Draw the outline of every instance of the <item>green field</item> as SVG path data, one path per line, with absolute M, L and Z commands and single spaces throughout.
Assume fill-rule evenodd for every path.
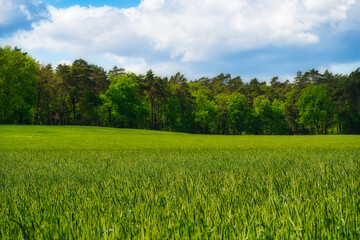
M 4 126 L 0 127 L 0 239 L 129 239 L 133 238 L 146 239 L 201 239 L 214 238 L 235 239 L 360 239 L 360 136 L 233 136 L 199 135 L 153 131 L 87 127 L 39 126 Z

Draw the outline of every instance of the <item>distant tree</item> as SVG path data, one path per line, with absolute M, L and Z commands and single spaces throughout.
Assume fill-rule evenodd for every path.
M 162 78 L 154 75 L 152 71 L 153 70 L 149 70 L 146 75 L 144 80 L 145 92 L 146 97 L 150 103 L 151 111 L 151 120 L 150 125 L 152 129 L 159 129 L 159 119 L 162 118 L 163 128 L 165 131 L 166 127 L 166 121 L 165 117 L 166 105 L 166 99 L 168 92 L 168 88 L 167 84 L 168 80 L 167 78 Z
M 193 96 L 195 100 L 194 115 L 194 124 L 193 129 L 199 129 L 201 133 L 205 133 L 206 134 L 210 133 L 216 129 L 215 122 L 214 122 L 216 114 L 216 107 L 214 103 L 209 99 L 211 95 L 212 94 L 210 90 L 205 88 L 201 86 L 198 88 L 197 86 L 193 86 L 191 90 L 192 96 Z
M 0 123 L 18 123 L 20 124 L 33 122 L 32 108 L 36 100 L 36 74 L 38 70 L 38 66 L 34 59 L 33 59 L 25 53 L 22 53 L 20 49 L 12 49 L 8 46 L 4 47 L 0 47 L 0 119 Z
M 192 132 L 192 126 L 193 118 L 192 120 L 193 106 L 193 99 L 189 89 L 189 86 L 185 77 L 179 73 L 171 77 L 169 83 L 169 94 L 167 100 L 167 106 L 166 115 L 171 129 L 177 131 Z
M 254 99 L 254 107 L 256 122 L 256 126 L 254 126 L 255 132 L 255 133 L 260 134 L 271 134 L 272 127 L 273 123 L 273 116 L 271 103 L 269 99 L 264 96 L 260 96 Z
M 281 135 L 285 134 L 289 134 L 289 127 L 285 119 L 285 103 L 277 99 L 275 99 L 272 103 L 272 107 L 271 105 L 272 111 L 272 119 L 271 130 L 271 134 Z
M 273 77 L 271 81 L 270 82 L 270 91 L 272 92 L 271 96 L 269 96 L 273 102 L 276 98 L 277 99 L 281 101 L 285 101 L 286 99 L 286 95 L 290 90 L 291 92 L 291 84 L 290 84 L 288 79 L 284 82 L 280 82 L 278 81 L 278 77 Z
M 228 120 L 228 98 L 229 98 L 228 94 L 222 93 L 215 96 L 214 102 L 216 106 L 216 113 L 217 111 L 215 122 L 216 120 L 216 127 L 217 125 L 216 133 L 219 134 L 227 134 L 229 133 Z
M 51 65 L 50 64 L 45 66 L 39 64 L 39 70 L 37 74 L 36 102 L 34 110 L 35 116 L 35 124 L 52 124 L 56 123 L 53 118 L 53 115 L 59 114 L 62 108 L 61 103 L 62 105 L 61 96 L 61 86 L 62 82 L 60 77 L 55 74 Z
M 231 75 L 229 74 L 224 74 L 222 73 L 218 75 L 210 80 L 209 88 L 212 94 L 211 93 L 212 98 L 213 98 L 224 91 L 225 90 L 225 86 L 231 81 Z
M 174 75 L 170 77 L 169 83 L 174 84 L 179 84 L 186 83 L 187 81 L 187 79 L 179 72 Z
M 231 78 L 228 82 L 225 87 L 225 91 L 229 94 L 233 93 L 234 92 L 239 92 L 244 84 L 240 76 L 238 76 L 234 78 Z
M 158 106 L 157 99 L 158 91 L 159 91 L 157 86 L 156 85 L 155 77 L 152 71 L 153 70 L 149 70 L 146 75 L 145 80 L 145 82 L 146 96 L 150 104 L 151 109 L 150 114 L 151 114 L 151 118 L 150 125 L 152 129 L 156 129 L 157 127 L 157 110 Z
M 110 71 L 109 69 L 108 75 L 110 76 L 112 75 L 114 77 L 120 76 L 124 76 L 126 73 L 124 68 L 119 68 L 116 66 L 114 66 Z
M 310 83 L 309 78 L 303 76 L 302 72 L 298 71 L 296 77 L 294 78 L 294 82 L 295 90 L 296 88 L 299 92 L 300 91 L 307 87 Z
M 101 126 L 101 118 L 99 110 L 102 103 L 100 95 L 104 93 L 109 87 L 110 82 L 109 81 L 106 72 L 103 68 L 96 65 L 90 64 L 90 82 L 93 84 L 89 88 L 86 95 L 85 106 L 85 117 L 87 125 L 96 125 Z
M 72 101 L 70 94 L 72 90 L 72 88 L 70 76 L 71 67 L 65 64 L 59 64 L 56 69 L 55 72 L 56 77 L 59 78 L 60 84 L 60 86 L 58 90 L 59 91 L 59 95 L 61 99 L 61 113 L 60 115 L 62 124 L 66 125 L 67 124 L 70 117 L 71 108 L 70 110 L 71 103 L 71 99 Z
M 334 100 L 335 104 L 335 118 L 336 128 L 332 132 L 336 131 L 338 133 L 346 133 L 344 126 L 346 126 L 347 107 L 346 106 L 346 94 L 345 85 L 348 80 L 348 76 L 345 76 L 337 74 L 333 74 L 327 70 L 326 70 L 323 75 L 323 85 L 327 87 L 326 88 L 330 97 Z
M 166 104 L 166 113 L 165 111 L 167 121 L 168 123 L 168 129 L 171 131 L 178 131 L 181 125 L 181 104 L 180 99 L 179 99 L 173 94 L 175 90 L 173 85 L 172 84 L 169 88 L 170 93 L 167 99 Z
M 299 101 L 299 109 L 300 117 L 299 121 L 303 124 L 311 127 L 312 133 L 314 125 L 317 133 L 323 134 L 327 133 L 327 129 L 333 118 L 334 102 L 328 95 L 326 88 L 322 85 L 312 85 L 307 87 L 301 95 Z
M 71 65 L 59 64 L 54 71 L 51 65 L 44 66 L 37 63 L 19 48 L 0 47 L 0 123 L 22 123 L 51 124 L 58 120 L 62 124 L 73 124 L 143 128 L 199 133 L 236 134 L 288 134 L 333 133 L 360 134 L 360 68 L 348 75 L 333 74 L 327 70 L 322 74 L 315 68 L 303 73 L 298 71 L 292 83 L 288 80 L 281 82 L 278 77 L 273 77 L 269 83 L 254 78 L 244 84 L 240 76 L 232 78 L 230 74 L 222 73 L 212 78 L 203 77 L 190 82 L 179 72 L 169 78 L 157 76 L 150 70 L 144 75 L 132 73 L 126 73 L 124 68 L 114 67 L 107 72 L 102 67 L 89 63 L 82 59 L 75 60 Z
M 110 84 L 109 88 L 106 92 L 102 97 L 104 104 L 102 108 L 102 115 L 106 117 L 103 120 L 104 124 L 107 125 L 118 127 L 137 128 L 142 118 L 145 114 L 145 110 L 139 95 L 137 94 L 138 84 L 134 82 L 131 76 L 126 75 L 124 76 L 117 75 L 119 76 L 110 75 Z
M 93 82 L 94 83 L 93 88 L 94 93 L 97 95 L 98 95 L 105 92 L 108 88 L 110 83 L 107 77 L 106 71 L 101 67 L 92 64 L 90 67 L 91 74 L 90 75 L 91 82 Z
M 311 69 L 311 70 L 304 73 L 303 78 L 304 79 L 303 81 L 308 83 L 319 84 L 323 83 L 323 75 L 318 72 L 320 71 L 313 69 Z
M 244 95 L 248 98 L 251 103 L 253 103 L 255 98 L 264 94 L 264 92 L 262 86 L 266 86 L 266 82 L 259 82 L 257 78 L 253 78 L 249 83 L 244 85 L 243 87 Z
M 73 99 L 74 123 L 76 124 L 80 124 L 84 125 L 91 124 L 91 117 L 90 117 L 92 110 L 92 104 L 88 104 L 91 102 L 96 101 L 96 97 L 94 95 L 94 89 L 96 86 L 95 79 L 91 77 L 92 73 L 91 66 L 84 59 L 78 59 L 73 62 L 70 73 L 71 79 L 72 91 L 71 95 Z M 76 114 L 76 103 L 78 103 L 78 108 L 80 111 L 80 120 Z M 78 118 L 80 121 L 79 123 Z
M 285 119 L 287 122 L 290 128 L 290 132 L 293 134 L 299 134 L 300 132 L 299 119 L 299 114 L 298 101 L 300 94 L 300 92 L 296 89 L 292 90 L 286 94 L 286 99 L 284 105 L 284 109 Z
M 249 107 L 247 98 L 243 95 L 239 93 L 234 92 L 233 94 L 229 96 L 228 101 L 227 109 L 228 113 L 228 117 L 229 127 L 231 130 L 233 134 L 240 134 L 244 131 L 245 131 L 249 128 L 251 116 L 252 112 L 250 107 Z
M 351 73 L 348 77 L 344 83 L 343 94 L 345 102 L 344 107 L 345 108 L 343 113 L 344 115 L 344 120 L 343 129 L 345 133 L 360 134 L 360 67 L 358 69 Z

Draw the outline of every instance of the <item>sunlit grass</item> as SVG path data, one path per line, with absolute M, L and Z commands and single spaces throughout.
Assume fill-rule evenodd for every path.
M 155 239 L 190 238 L 288 239 L 292 238 L 305 239 L 360 239 L 360 136 L 226 136 L 194 135 L 152 131 L 88 127 L 32 126 L 0 126 L 0 239 L 22 238 L 85 239 L 103 238 L 108 239 L 145 238 Z

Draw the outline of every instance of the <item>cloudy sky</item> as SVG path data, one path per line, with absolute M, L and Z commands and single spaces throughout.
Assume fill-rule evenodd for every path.
M 108 69 L 115 65 L 137 73 L 144 73 L 151 68 L 158 75 L 169 76 L 179 71 L 190 79 L 218 74 L 222 72 L 242 76 L 245 80 L 254 77 L 269 81 L 272 76 L 279 76 L 281 80 L 294 76 L 297 71 L 306 71 L 312 68 L 320 70 L 328 69 L 335 73 L 348 73 L 360 67 L 360 0 L 170 0 L 72 0 L 0 0 L 0 44 L 20 47 L 42 63 L 55 65 L 81 58 Z

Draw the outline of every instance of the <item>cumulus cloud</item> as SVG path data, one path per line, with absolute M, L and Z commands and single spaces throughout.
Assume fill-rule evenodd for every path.
M 10 41 L 27 49 L 45 48 L 52 51 L 75 53 L 79 55 L 84 54 L 114 54 L 118 56 L 128 56 L 123 59 L 131 62 L 142 57 L 164 54 L 171 59 L 179 59 L 183 62 L 197 61 L 207 59 L 226 52 L 241 51 L 269 46 L 283 46 L 304 45 L 318 43 L 320 39 L 318 31 L 323 25 L 333 25 L 345 19 L 348 10 L 356 1 L 354 0 L 220 0 L 143 0 L 139 6 L 134 8 L 122 9 L 107 6 L 101 7 L 87 7 L 73 6 L 68 8 L 60 9 L 49 7 L 49 18 L 32 24 L 32 30 L 19 32 Z
M 20 29 L 30 29 L 31 23 L 47 17 L 47 9 L 45 4 L 41 2 L 33 0 L 0 0 L 0 37 L 7 36 Z
M 148 63 L 144 58 L 140 57 L 133 57 L 119 56 L 111 53 L 107 53 L 102 56 L 104 59 L 111 60 L 121 66 L 125 68 L 127 72 L 132 72 L 136 73 L 145 74 L 150 69 L 158 75 L 164 76 L 168 76 L 172 75 L 177 72 L 185 72 L 189 73 L 193 76 L 195 75 L 191 74 L 191 69 L 185 64 L 181 64 L 175 61 L 162 61 L 155 63 Z M 110 68 L 110 66 L 107 67 Z
M 320 68 L 320 71 L 323 72 L 326 70 L 328 70 L 333 73 L 338 74 L 349 74 L 354 71 L 358 68 L 360 67 L 360 61 L 355 61 L 357 62 L 342 63 L 336 64 L 332 64 L 326 68 Z
M 107 50 L 128 48 L 132 46 L 136 46 L 136 41 L 133 31 L 128 24 L 128 20 L 125 15 L 123 10 L 106 6 L 97 8 L 93 7 L 81 7 L 77 5 L 69 8 L 57 9 L 53 7 L 49 7 L 50 18 L 33 24 L 31 31 L 22 31 L 13 37 L 13 41 L 23 45 L 30 49 L 43 48 L 56 51 L 65 51 L 78 54 L 85 53 L 94 54 L 101 53 Z

